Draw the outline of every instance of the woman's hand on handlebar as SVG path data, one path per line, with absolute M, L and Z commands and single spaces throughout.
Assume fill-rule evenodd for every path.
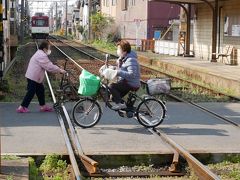
M 66 70 L 62 69 L 60 69 L 60 73 L 62 74 L 66 74 L 68 72 Z

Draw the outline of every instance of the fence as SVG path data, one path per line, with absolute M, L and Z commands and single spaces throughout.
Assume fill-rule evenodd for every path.
M 138 50 L 145 51 L 149 50 L 154 51 L 155 44 L 155 40 L 149 39 L 141 39 L 137 40 L 140 42 L 140 49 Z M 136 43 L 137 39 L 133 38 L 123 38 L 123 40 L 127 40 L 132 46 L 136 46 Z
M 178 44 L 179 43 L 170 41 L 162 40 L 156 40 L 155 43 L 155 47 L 154 49 L 155 53 L 169 55 L 174 56 L 178 56 L 178 54 L 183 54 L 184 52 L 183 53 L 183 48 L 179 48 L 180 50 L 178 53 Z M 190 45 L 191 53 L 193 53 L 193 44 Z

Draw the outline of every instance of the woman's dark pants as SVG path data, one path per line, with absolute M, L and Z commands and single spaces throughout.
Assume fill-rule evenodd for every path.
M 39 103 L 40 107 L 41 106 L 45 105 L 45 92 L 44 87 L 42 83 L 38 83 L 29 79 L 27 79 L 28 84 L 27 87 L 27 92 L 25 96 L 21 105 L 22 106 L 28 108 L 28 107 L 34 96 L 36 93 Z
M 119 103 L 123 102 L 122 101 L 122 97 L 123 97 L 132 89 L 126 82 L 122 81 L 119 82 L 110 84 L 109 87 L 111 93 L 113 97 L 113 101 L 118 104 Z

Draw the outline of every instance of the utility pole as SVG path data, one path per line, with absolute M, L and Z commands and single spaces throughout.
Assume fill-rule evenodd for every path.
M 58 5 L 56 1 L 56 6 L 55 19 L 55 32 L 57 32 L 57 31 L 58 23 L 57 25 L 58 21 L 58 16 L 57 7 Z
M 24 8 L 24 0 L 21 0 L 21 15 L 20 30 L 20 43 L 23 43 L 24 35 L 24 21 L 23 23 L 24 17 L 24 11 L 25 13 Z
M 2 4 L 2 0 L 0 0 L 0 79 L 2 82 L 3 72 L 3 64 L 2 64 L 4 61 L 4 53 L 3 38 L 3 17 Z M 1 132 L 0 134 L 0 174 L 1 172 Z
M 91 40 L 91 19 L 92 5 L 92 0 L 88 0 L 88 40 Z
M 67 33 L 68 21 L 68 0 L 66 0 L 66 4 L 65 15 L 65 37 L 67 37 Z

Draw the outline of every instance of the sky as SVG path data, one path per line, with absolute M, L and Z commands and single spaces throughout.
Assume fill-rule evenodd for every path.
M 32 16 L 33 14 L 34 16 L 35 12 L 44 12 L 46 15 L 49 11 L 49 7 L 50 9 L 51 5 L 56 4 L 54 3 L 50 0 L 47 2 L 46 2 L 48 0 L 43 0 L 44 2 L 31 2 L 31 0 L 28 0 L 30 8 L 30 12 Z M 68 0 L 68 5 L 70 5 L 75 4 L 76 0 Z M 63 6 L 65 6 L 65 2 L 66 1 L 62 0 L 65 1 L 60 3 L 63 4 Z M 19 0 L 19 4 L 21 4 L 21 0 Z M 37 0 L 33 0 L 36 1 L 37 1 Z M 57 2 L 59 3 L 61 2 Z M 40 1 L 42 0 L 40 0 L 39 0 Z

